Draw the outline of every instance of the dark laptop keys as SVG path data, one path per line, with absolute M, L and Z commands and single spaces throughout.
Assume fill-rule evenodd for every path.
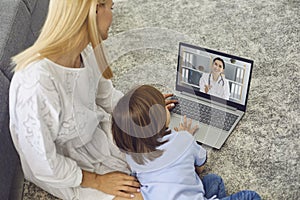
M 238 117 L 238 116 L 217 109 L 201 104 L 185 99 L 176 96 L 172 96 L 172 99 L 175 99 L 179 101 L 171 111 L 172 112 L 183 116 L 185 115 L 189 118 L 199 121 L 208 125 L 211 125 L 218 128 L 228 131 L 232 126 Z

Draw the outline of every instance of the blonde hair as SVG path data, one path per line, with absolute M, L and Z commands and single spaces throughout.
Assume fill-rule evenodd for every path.
M 95 48 L 100 46 L 103 60 L 106 65 L 103 74 L 105 78 L 112 78 L 112 72 L 105 58 L 102 46 L 102 40 L 98 31 L 96 17 L 97 4 L 105 4 L 107 0 L 50 0 L 49 8 L 47 18 L 39 36 L 35 43 L 30 47 L 12 58 L 12 62 L 16 65 L 14 69 L 16 71 L 24 68 L 32 62 L 51 56 L 58 56 L 72 51 L 80 46 L 82 41 L 84 41 L 88 33 L 88 37 L 94 49 Z

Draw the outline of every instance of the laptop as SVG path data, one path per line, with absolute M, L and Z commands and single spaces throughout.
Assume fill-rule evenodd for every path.
M 184 115 L 193 120 L 193 125 L 199 124 L 199 128 L 195 133 L 194 137 L 200 143 L 218 149 L 220 149 L 244 115 L 246 109 L 253 65 L 253 60 L 232 55 L 214 50 L 180 42 L 179 47 L 177 70 L 175 91 L 173 98 L 177 99 L 179 103 L 171 111 L 171 117 L 170 128 L 178 127 L 180 122 L 182 122 Z M 222 68 L 220 74 L 219 71 L 212 66 Z M 223 69 L 223 63 L 225 66 Z

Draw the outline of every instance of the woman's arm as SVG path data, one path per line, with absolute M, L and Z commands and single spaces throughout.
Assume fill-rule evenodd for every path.
M 69 158 L 63 156 L 58 153 L 54 142 L 61 127 L 60 118 L 61 111 L 60 98 L 51 78 L 47 72 L 35 65 L 32 73 L 16 73 L 12 81 L 10 91 L 10 125 L 12 137 L 17 150 L 21 158 L 27 165 L 24 172 L 27 176 L 34 176 L 34 178 L 52 187 L 57 187 L 66 188 L 79 186 L 82 178 L 81 170 L 75 161 Z
M 96 99 L 96 104 L 102 107 L 106 112 L 111 113 L 113 109 L 119 100 L 123 95 L 124 94 L 120 91 L 114 88 L 114 87 L 111 80 L 106 79 L 103 77 L 101 77 L 98 84 L 98 89 Z
M 127 174 L 120 172 L 112 172 L 105 174 L 101 175 L 82 170 L 83 176 L 81 184 L 82 187 L 88 187 L 93 188 L 99 190 L 108 194 L 124 198 L 128 198 L 132 199 L 134 196 L 138 196 L 140 184 L 139 183 L 136 179 L 135 177 L 127 175 Z

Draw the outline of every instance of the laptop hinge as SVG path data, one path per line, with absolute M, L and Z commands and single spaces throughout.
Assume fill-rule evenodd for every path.
M 221 107 L 224 108 L 234 111 L 238 110 L 237 109 L 237 108 L 230 106 L 222 104 L 218 102 L 212 101 L 208 99 L 201 97 L 190 94 L 186 92 L 182 91 L 181 94 L 188 96 L 192 98 L 196 98 L 195 97 L 200 100 L 203 101 L 207 102 L 208 103 L 216 105 Z

